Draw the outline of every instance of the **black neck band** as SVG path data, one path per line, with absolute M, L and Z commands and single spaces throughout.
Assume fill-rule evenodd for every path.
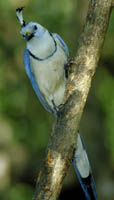
M 30 55 L 31 56 L 35 59 L 39 61 L 44 61 L 49 58 L 53 56 L 57 50 L 57 44 L 52 34 L 52 33 L 49 32 L 49 33 L 53 40 L 55 47 L 54 51 L 49 55 L 44 58 L 40 58 L 31 53 L 31 52 L 32 51 L 28 50 Z

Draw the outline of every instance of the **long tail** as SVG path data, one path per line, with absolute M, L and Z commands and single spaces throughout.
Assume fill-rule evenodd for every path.
M 84 146 L 82 139 L 79 133 L 78 134 L 77 139 L 77 143 L 74 157 L 73 162 L 73 166 L 74 168 L 80 183 L 85 195 L 86 200 L 96 200 L 98 199 L 94 180 L 92 173 L 92 172 L 88 158 L 87 153 Z

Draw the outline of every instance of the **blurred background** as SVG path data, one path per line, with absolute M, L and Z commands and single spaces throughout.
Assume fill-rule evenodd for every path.
M 69 48 L 71 59 L 75 54 L 77 45 L 77 41 L 81 33 L 87 12 L 88 0 L 57 0 L 6 0 L 8 1 L 1 0 L 0 3 L 0 200 L 31 200 L 34 192 L 35 183 L 42 159 L 45 154 L 45 150 L 51 133 L 52 125 L 54 120 L 52 114 L 46 112 L 39 102 L 25 73 L 23 62 L 23 51 L 25 47 L 25 42 L 20 33 L 20 25 L 16 18 L 15 9 L 18 7 L 25 6 L 24 17 L 26 22 L 35 21 L 41 24 L 51 31 L 59 34 L 67 44 Z M 109 27 L 102 54 L 96 74 L 94 78 L 80 126 L 81 134 L 84 138 L 86 147 L 92 167 L 98 193 L 99 199 L 106 200 L 114 200 L 114 13 L 113 11 L 111 18 Z M 71 199 L 72 194 L 80 199 L 84 199 L 84 197 L 76 176 L 72 167 L 71 167 L 65 179 L 62 191 L 60 197 L 61 200 Z

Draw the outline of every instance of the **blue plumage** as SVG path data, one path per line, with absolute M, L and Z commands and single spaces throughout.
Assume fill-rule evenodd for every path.
M 43 97 L 38 87 L 38 85 L 35 79 L 34 75 L 31 70 L 30 59 L 29 51 L 26 49 L 25 48 L 24 54 L 23 58 L 24 56 L 24 64 L 26 72 L 30 80 L 34 90 L 35 90 L 35 92 L 40 102 L 48 112 L 52 112 L 49 107 L 46 101 Z
M 68 59 L 69 57 L 69 52 L 68 48 L 66 44 L 58 34 L 54 33 L 53 34 L 60 42 L 64 50 L 67 57 Z

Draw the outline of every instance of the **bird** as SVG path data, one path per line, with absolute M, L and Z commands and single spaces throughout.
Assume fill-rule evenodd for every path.
M 27 23 L 24 21 L 22 12 L 24 7 L 16 8 L 16 15 L 21 25 L 21 34 L 27 42 L 26 47 L 24 51 L 24 64 L 27 75 L 38 98 L 40 102 L 47 111 L 53 113 L 57 118 L 61 105 L 62 105 L 66 87 L 67 75 L 65 66 L 69 63 L 69 52 L 68 48 L 66 44 L 60 36 L 56 33 L 52 33 L 40 24 L 35 22 L 31 22 Z M 93 200 L 93 199 L 97 200 L 95 185 L 91 170 L 85 149 L 83 145 L 81 137 L 79 133 L 77 135 L 75 154 L 73 161 L 73 165 L 87 200 Z
M 24 64 L 26 72 L 32 84 L 32 86 L 40 102 L 47 111 L 52 112 L 56 117 L 59 111 L 59 107 L 62 103 L 65 91 L 66 85 L 66 80 L 64 67 L 67 63 L 68 62 L 69 54 L 68 48 L 64 41 L 62 39 L 58 34 L 49 32 L 48 30 L 39 24 L 35 22 L 30 22 L 26 24 L 24 20 L 23 19 L 22 13 L 23 7 L 16 9 L 16 14 L 19 21 L 21 25 L 21 34 L 25 39 L 27 42 L 26 48 L 24 52 Z

